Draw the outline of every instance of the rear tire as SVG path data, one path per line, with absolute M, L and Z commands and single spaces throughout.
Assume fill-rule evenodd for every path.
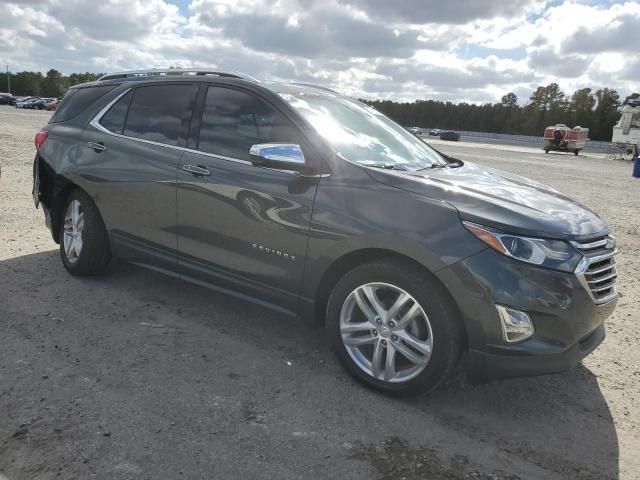
M 330 341 L 341 363 L 354 378 L 367 386 L 391 395 L 402 396 L 419 394 L 434 389 L 452 375 L 459 361 L 464 343 L 464 336 L 456 308 L 441 285 L 417 267 L 409 263 L 391 259 L 381 259 L 358 266 L 343 276 L 335 286 L 329 298 L 327 308 L 327 328 Z M 404 306 L 394 311 L 394 305 L 399 303 Z M 369 301 L 372 290 L 375 300 Z
M 65 267 L 72 275 L 96 275 L 105 271 L 111 261 L 111 253 L 109 239 L 101 216 L 97 208 L 89 196 L 79 188 L 71 192 L 64 205 L 59 223 L 60 256 Z

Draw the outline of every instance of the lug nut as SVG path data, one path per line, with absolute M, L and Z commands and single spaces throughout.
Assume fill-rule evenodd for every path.
M 392 335 L 391 338 L 393 341 L 397 341 L 398 339 L 397 335 Z
M 381 342 L 383 346 L 386 346 L 387 345 L 387 341 L 383 339 Z
M 378 335 L 378 331 L 376 329 L 372 329 L 371 333 L 372 333 L 373 336 L 377 336 Z
M 394 321 L 389 321 L 388 325 L 389 325 L 390 328 L 394 328 L 396 324 L 395 323 Z
M 382 324 L 382 321 L 380 317 L 376 317 L 375 322 L 376 320 L 376 324 L 380 324 L 378 325 Z

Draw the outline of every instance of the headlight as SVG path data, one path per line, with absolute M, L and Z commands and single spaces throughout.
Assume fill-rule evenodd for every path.
M 529 238 L 498 231 L 484 226 L 464 221 L 464 226 L 478 238 L 495 250 L 507 256 L 529 263 L 568 272 L 573 272 L 583 256 L 567 242 L 559 240 Z

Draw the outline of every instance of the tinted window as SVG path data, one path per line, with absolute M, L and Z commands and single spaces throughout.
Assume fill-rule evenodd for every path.
M 73 118 L 107 93 L 115 88 L 115 85 L 102 86 L 79 88 L 73 88 L 68 91 L 55 113 L 51 118 L 50 123 L 64 122 Z
M 185 84 L 179 85 L 171 84 L 140 87 L 135 89 L 127 117 L 124 134 L 130 136 L 172 145 L 184 145 L 186 134 L 189 124 L 197 90 L 195 85 Z
M 116 102 L 100 120 L 100 124 L 107 129 L 118 134 L 122 134 L 124 130 L 124 126 L 130 102 L 133 96 L 133 92 L 130 91 Z
M 278 112 L 262 100 L 249 94 L 240 91 L 218 87 L 209 87 L 206 98 L 199 137 L 198 149 L 202 151 L 229 157 L 249 160 L 249 151 L 252 145 L 260 143 L 276 142 L 299 143 L 298 136 L 289 122 Z

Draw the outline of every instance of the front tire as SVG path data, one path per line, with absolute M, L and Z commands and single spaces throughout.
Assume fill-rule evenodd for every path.
M 96 206 L 87 194 L 77 188 L 69 196 L 64 205 L 59 225 L 60 256 L 65 267 L 72 275 L 95 275 L 105 271 L 111 261 L 111 254 L 108 236 L 101 216 Z
M 463 345 L 463 335 L 456 308 L 440 284 L 414 265 L 392 259 L 374 261 L 358 266 L 343 276 L 334 288 L 329 298 L 327 308 L 327 325 L 330 341 L 342 364 L 353 377 L 367 386 L 391 395 L 412 395 L 434 389 L 452 375 L 459 360 Z

